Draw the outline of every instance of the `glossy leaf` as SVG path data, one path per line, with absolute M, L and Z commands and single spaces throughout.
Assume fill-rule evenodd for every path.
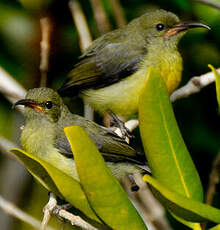
M 42 165 L 30 157 L 29 157 L 27 153 L 20 149 L 14 148 L 15 149 L 11 149 L 8 151 L 16 155 L 18 159 L 22 162 L 25 167 L 34 177 L 36 179 L 48 190 L 53 192 L 55 194 L 62 198 L 62 196 L 58 190 L 56 186 L 51 178 L 48 173 Z
M 152 177 L 148 175 L 143 176 L 143 180 L 149 183 L 153 188 L 155 192 L 160 199 L 169 210 L 179 216 L 185 219 L 186 220 L 193 222 L 200 222 L 211 221 L 216 223 L 220 223 L 220 210 L 211 206 L 208 205 L 187 197 L 177 192 L 175 192 L 170 189 L 169 189 L 157 180 Z
M 66 127 L 64 130 L 69 141 L 73 152 L 79 178 L 83 188 L 93 209 L 102 220 L 109 226 L 114 229 L 121 230 L 129 229 L 136 230 L 140 229 L 141 230 L 147 229 L 143 221 L 139 215 L 119 183 L 105 163 L 104 160 L 93 142 L 82 128 L 78 126 L 73 126 L 71 127 Z
M 217 225 L 209 229 L 210 230 L 220 230 L 220 224 Z
M 140 130 L 142 139 L 149 165 L 152 171 L 153 176 L 167 187 L 188 197 L 201 201 L 203 200 L 203 191 L 199 176 L 183 140 L 176 121 L 165 84 L 161 77 L 155 70 L 151 69 L 144 88 L 140 97 L 139 106 L 139 114 Z
M 183 140 L 176 121 L 175 118 L 170 101 L 168 92 L 164 82 L 159 73 L 152 69 L 148 73 L 147 80 L 141 94 L 139 102 L 139 115 L 140 131 L 143 144 L 150 168 L 151 168 L 153 177 L 157 179 L 161 183 L 168 188 L 185 196 L 199 201 L 203 201 L 203 191 L 199 176 Z M 187 223 L 188 226 L 192 227 L 192 223 Z M 185 224 L 186 224 L 186 221 L 181 221 Z
M 41 183 L 44 182 L 43 185 L 50 190 L 54 192 L 58 196 L 62 195 L 62 197 L 76 208 L 78 209 L 88 217 L 93 220 L 100 222 L 98 218 L 92 210 L 84 192 L 81 187 L 78 181 L 75 180 L 72 176 L 68 175 L 52 165 L 51 163 L 46 161 L 34 155 L 28 153 L 19 149 L 11 149 L 10 151 L 18 156 L 22 161 L 30 172 L 32 174 L 37 177 L 37 178 Z M 49 174 L 46 181 L 41 178 Z M 51 184 L 54 185 L 55 183 L 56 191 L 54 188 Z M 57 188 L 59 192 L 57 194 Z M 33 166 L 31 165 L 33 162 Z
M 215 76 L 216 93 L 217 97 L 218 104 L 219 110 L 220 112 L 220 75 L 212 65 L 208 65 L 209 67 L 213 72 Z

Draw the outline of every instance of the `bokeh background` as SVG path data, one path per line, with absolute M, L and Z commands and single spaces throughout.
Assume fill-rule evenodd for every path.
M 27 89 L 39 86 L 41 74 L 39 70 L 40 56 L 40 45 L 41 33 L 39 19 L 47 15 L 52 22 L 51 49 L 49 63 L 48 82 L 47 86 L 56 89 L 62 85 L 68 73 L 73 67 L 81 53 L 78 34 L 68 7 L 68 1 L 48 0 L 23 0 L 17 1 L 0 0 L 0 65 L 23 86 Z M 117 28 L 119 19 L 114 10 L 115 1 L 120 4 L 124 17 L 121 23 L 127 22 L 153 8 L 162 8 L 175 13 L 183 20 L 196 20 L 207 24 L 212 28 L 211 32 L 199 29 L 191 31 L 181 40 L 179 48 L 184 60 L 184 66 L 182 86 L 192 77 L 200 75 L 210 71 L 207 65 L 211 64 L 217 68 L 220 64 L 220 11 L 208 6 L 188 0 L 122 0 L 118 1 L 104 0 L 100 1 L 92 0 L 79 0 L 80 4 L 86 17 L 93 39 L 99 37 L 101 33 Z M 173 103 L 174 109 L 181 132 L 201 177 L 203 186 L 206 192 L 212 164 L 220 149 L 220 137 L 219 132 L 220 128 L 215 89 L 215 85 L 211 84 L 199 93 Z M 0 150 L 0 194 L 5 198 L 11 201 L 38 219 L 42 219 L 42 209 L 48 198 L 48 192 L 31 177 L 22 166 L 4 151 Z M 20 127 L 23 121 L 22 115 L 18 112 L 11 109 L 11 104 L 0 92 L 0 137 L 11 141 L 19 145 Z M 31 227 L 7 215 L 0 210 L 0 230 L 31 229 Z M 101 2 L 108 24 L 104 21 L 98 24 L 94 14 L 93 7 L 97 2 Z M 169 216 L 168 217 L 173 229 L 183 230 L 188 228 L 178 223 Z M 220 188 L 218 184 L 213 205 L 220 208 Z M 82 111 L 80 102 L 75 110 Z M 59 225 L 58 221 L 54 220 L 54 225 Z M 138 129 L 134 132 L 138 135 Z

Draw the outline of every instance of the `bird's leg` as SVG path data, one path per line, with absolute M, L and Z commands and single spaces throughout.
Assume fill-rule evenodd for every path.
M 136 183 L 132 174 L 128 174 L 128 177 L 131 184 L 131 191 L 134 192 L 138 191 L 139 189 L 139 187 Z
M 113 112 L 109 110 L 108 112 L 111 116 L 113 119 L 113 124 L 120 129 L 122 134 L 122 138 L 126 139 L 126 137 L 130 139 L 135 137 L 133 136 L 135 135 L 132 135 L 131 131 L 127 128 L 126 127 L 124 123 L 124 122 L 121 121 Z

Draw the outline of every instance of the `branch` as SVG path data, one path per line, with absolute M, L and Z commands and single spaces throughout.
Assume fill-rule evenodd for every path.
M 74 22 L 76 26 L 77 31 L 79 35 L 81 52 L 83 52 L 92 42 L 92 37 L 87 23 L 86 18 L 80 5 L 78 1 L 74 0 L 70 0 L 69 3 L 69 8 L 71 12 L 73 19 Z M 87 119 L 94 120 L 94 112 L 90 105 L 86 104 L 84 104 L 84 115 Z
M 200 92 L 202 88 L 203 88 L 214 82 L 215 82 L 215 77 L 213 73 L 214 72 L 209 72 L 205 74 L 204 74 L 199 77 L 194 77 L 190 79 L 188 83 L 184 86 L 178 89 L 171 94 L 170 98 L 171 102 L 174 102 L 179 99 L 188 97 L 189 96 L 192 94 L 194 94 Z M 217 70 L 220 74 L 220 68 L 219 68 Z
M 109 21 L 106 15 L 106 13 L 102 5 L 102 2 L 99 0 L 90 0 L 95 17 L 100 34 L 103 34 L 110 31 L 111 30 L 111 26 Z
M 88 223 L 84 221 L 81 217 L 71 214 L 73 213 L 68 212 L 64 209 L 60 208 L 57 204 L 56 196 L 52 193 L 50 193 L 50 197 L 48 202 L 44 208 L 44 216 L 40 230 L 45 230 L 46 227 L 52 214 L 54 214 L 54 212 L 57 216 L 69 221 L 73 226 L 76 226 L 81 228 L 84 230 L 98 230 L 92 226 Z
M 209 184 L 206 196 L 206 202 L 209 206 L 210 204 L 211 206 L 213 199 L 216 189 L 216 184 L 218 184 L 220 180 L 219 176 L 220 174 L 220 153 L 219 153 L 216 158 L 213 164 L 211 172 L 209 179 Z
M 130 185 L 127 180 L 126 183 L 126 190 L 132 201 L 137 209 L 141 215 L 146 224 L 149 225 L 149 222 L 154 228 L 152 229 L 159 230 L 172 230 L 165 216 L 165 212 L 164 208 L 154 197 L 152 193 L 147 185 L 142 179 L 141 175 L 139 174 L 134 174 L 134 179 L 137 184 L 140 188 L 137 192 L 131 192 Z
M 217 9 L 220 9 L 220 3 L 215 2 L 208 0 L 190 0 L 190 1 L 199 3 L 210 6 Z
M 18 219 L 28 224 L 37 229 L 39 229 L 41 225 L 40 221 L 39 221 L 31 216 L 27 214 L 18 208 L 13 204 L 10 202 L 6 200 L 1 196 L 0 197 L 0 208 L 7 213 L 12 216 L 13 216 Z M 47 230 L 54 230 L 53 228 L 49 227 L 47 227 Z
M 44 214 L 43 220 L 41 224 L 40 230 L 45 230 L 50 219 L 51 215 L 52 212 L 57 205 L 57 203 L 56 196 L 52 193 L 50 193 L 49 201 L 48 202 L 45 206 L 43 210 Z
M 22 99 L 25 97 L 26 91 L 15 79 L 0 66 L 0 93 L 2 93 L 8 100 L 10 102 L 13 104 L 18 100 Z M 23 109 L 19 107 L 18 108 L 19 111 L 23 111 Z
M 92 37 L 90 33 L 86 19 L 86 18 L 78 1 L 74 0 L 70 0 L 69 3 L 69 7 L 72 14 L 73 19 L 76 26 L 77 31 L 79 35 L 81 51 L 83 51 L 90 45 L 92 41 Z
M 194 94 L 200 92 L 202 88 L 203 88 L 214 82 L 215 82 L 215 77 L 213 73 L 214 72 L 209 72 L 205 74 L 204 74 L 199 77 L 194 77 L 190 79 L 188 83 L 184 86 L 174 91 L 170 97 L 171 102 L 174 102 L 179 99 L 188 97 L 189 96 L 192 94 Z M 125 124 L 126 127 L 132 132 L 139 124 L 138 120 L 134 119 L 134 120 L 127 121 Z M 115 132 L 120 136 L 122 136 L 120 129 L 116 129 Z M 217 70 L 220 74 L 220 68 L 219 68 Z
M 67 210 L 61 209 L 58 213 L 59 216 L 69 221 L 70 221 L 70 223 L 74 226 L 80 227 L 84 230 L 98 230 L 98 229 L 92 226 L 88 223 L 83 220 L 80 216 L 73 215 L 72 213 L 65 211 Z
M 125 26 L 127 23 L 124 12 L 123 8 L 121 7 L 120 0 L 112 0 L 108 3 L 111 5 L 113 15 L 116 22 L 118 28 Z
M 41 75 L 40 83 L 40 87 L 45 87 L 47 84 L 47 74 L 49 67 L 49 60 L 50 44 L 51 26 L 52 25 L 50 20 L 49 17 L 42 17 L 44 18 L 40 19 L 40 23 L 41 29 L 42 39 L 40 43 L 41 53 L 40 67 Z

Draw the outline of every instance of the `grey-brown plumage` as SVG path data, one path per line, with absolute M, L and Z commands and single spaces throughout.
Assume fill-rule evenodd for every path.
M 114 132 L 91 121 L 77 115 L 70 113 L 68 109 L 64 104 L 60 96 L 54 91 L 48 88 L 38 88 L 29 90 L 26 96 L 26 99 L 18 101 L 15 105 L 25 105 L 25 118 L 26 116 L 25 125 L 21 137 L 21 144 L 24 150 L 38 156 L 40 155 L 56 165 L 63 170 L 67 170 L 64 162 L 70 162 L 71 168 L 74 165 L 70 161 L 73 156 L 69 143 L 64 133 L 64 127 L 68 126 L 77 125 L 83 127 L 89 136 L 94 142 L 108 164 L 112 171 L 119 180 L 127 173 L 144 172 L 144 168 L 147 172 L 150 169 L 148 169 L 144 155 L 139 154 Z M 61 153 L 64 157 L 60 157 Z
M 154 10 L 147 13 L 135 19 L 124 27 L 110 32 L 95 40 L 85 51 L 74 68 L 69 74 L 65 83 L 58 91 L 61 96 L 72 96 L 79 95 L 84 101 L 92 106 L 97 111 L 102 114 L 108 112 L 109 110 L 118 115 L 127 116 L 131 114 L 137 113 L 139 96 L 147 77 L 149 67 L 154 67 L 158 71 L 165 82 L 169 93 L 172 93 L 180 83 L 182 71 L 182 59 L 177 47 L 179 41 L 188 29 L 192 28 L 203 27 L 207 29 L 210 28 L 204 24 L 193 22 L 180 22 L 179 18 L 173 13 L 162 10 Z

